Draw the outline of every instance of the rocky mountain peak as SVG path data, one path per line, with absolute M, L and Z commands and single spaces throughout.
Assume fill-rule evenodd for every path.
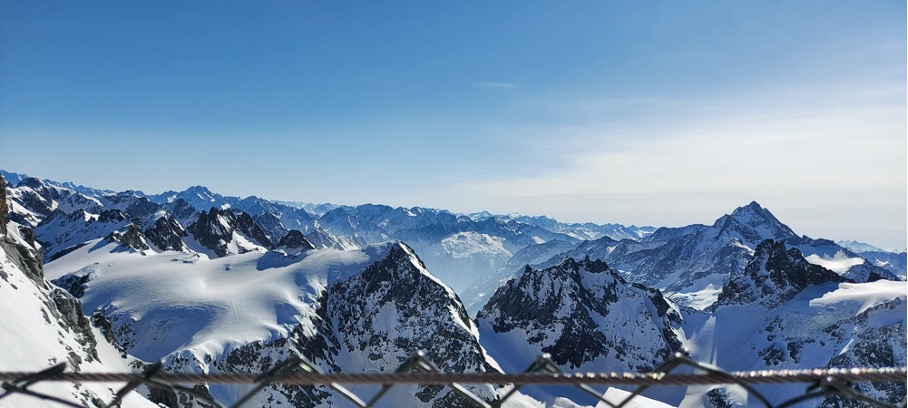
M 37 190 L 45 187 L 43 182 L 39 179 L 34 177 L 27 177 L 19 182 L 19 184 L 15 187 L 20 187 L 25 186 Z
M 197 220 L 186 229 L 200 244 L 214 252 L 216 256 L 223 257 L 230 253 L 242 253 L 252 249 L 248 245 L 255 245 L 270 249 L 272 245 L 265 233 L 252 219 L 247 213 L 239 211 L 235 212 L 211 207 L 209 211 L 204 211 L 200 213 Z M 244 237 L 239 237 L 235 234 L 242 234 Z
M 104 223 L 112 223 L 121 222 L 129 219 L 128 214 L 118 209 L 112 209 L 110 210 L 105 210 L 101 211 L 98 215 L 97 221 Z M 79 211 L 75 218 L 81 217 L 84 211 Z
M 233 212 L 236 229 L 256 241 L 256 243 L 266 248 L 271 248 L 272 244 L 266 233 L 254 220 L 248 213 L 241 211 Z
M 783 302 L 789 300 L 809 286 L 832 282 L 842 282 L 847 280 L 834 272 L 808 262 L 797 248 L 786 248 L 785 242 L 769 240 L 765 240 L 757 246 L 752 260 L 746 265 L 742 275 L 732 277 L 724 286 L 718 297 L 716 307 L 726 304 L 743 304 L 756 302 L 768 308 L 772 308 Z
M 148 240 L 160 250 L 169 250 L 182 251 L 186 248 L 183 243 L 182 238 L 187 236 L 187 232 L 180 223 L 169 214 L 165 213 L 143 232 Z
M 579 261 L 569 257 L 564 259 L 558 265 L 543 269 L 537 269 L 527 266 L 523 272 L 498 289 L 477 316 L 481 328 L 488 331 L 488 335 L 506 341 L 512 332 L 525 332 L 529 344 L 540 352 L 550 353 L 557 364 L 569 369 L 648 370 L 655 366 L 680 344 L 671 327 L 677 319 L 665 310 L 666 301 L 658 292 L 628 284 L 602 261 L 586 258 Z
M 328 291 L 327 309 L 332 315 L 341 350 L 353 361 L 388 367 L 398 366 L 415 350 L 424 350 L 428 359 L 439 365 L 439 369 L 446 372 L 486 372 L 495 370 L 488 362 L 477 337 L 473 323 L 459 299 L 450 289 L 429 273 L 414 252 L 402 242 L 389 245 L 386 256 L 368 266 L 359 274 L 331 286 Z M 431 386 L 420 386 L 415 396 L 427 406 L 466 406 L 465 402 L 443 387 Z M 470 386 L 471 390 L 490 400 L 494 394 L 490 386 Z
M 745 241 L 755 240 L 758 242 L 767 239 L 774 239 L 778 240 L 791 239 L 797 239 L 798 237 L 789 227 L 780 221 L 767 209 L 763 207 L 755 201 L 745 206 L 736 208 L 730 215 L 724 216 L 717 221 L 716 225 L 722 224 L 724 228 L 730 228 L 743 235 Z
M 305 251 L 315 249 L 314 245 L 297 229 L 290 230 L 277 244 L 276 249 L 284 250 L 287 254 L 292 255 Z
M 211 197 L 215 194 L 210 191 L 207 187 L 199 185 L 194 185 L 196 186 L 191 186 L 184 191 L 184 193 L 197 194 L 202 197 Z
M 117 242 L 124 246 L 137 251 L 141 251 L 150 249 L 147 243 L 146 238 L 141 228 L 141 226 L 135 223 L 132 223 L 127 226 L 125 231 L 114 231 L 106 238 L 112 242 Z
M 0 178 L 0 233 L 5 234 L 7 231 L 7 225 L 10 221 L 9 214 L 9 207 L 7 203 L 6 190 L 6 182 L 1 175 Z

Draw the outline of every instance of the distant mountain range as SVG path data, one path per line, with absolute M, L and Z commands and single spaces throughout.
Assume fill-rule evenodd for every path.
M 414 350 L 425 350 L 429 358 L 446 371 L 520 371 L 538 354 L 546 351 L 564 371 L 650 371 L 672 352 L 685 346 L 696 359 L 736 370 L 863 366 L 905 366 L 906 255 L 864 245 L 800 236 L 754 201 L 707 225 L 667 228 L 562 223 L 547 217 L 454 213 L 441 209 L 297 203 L 223 196 L 201 186 L 149 196 L 139 191 L 112 192 L 0 171 L 9 182 L 0 201 L 0 249 L 5 255 L 0 274 L 0 299 L 11 299 L 0 337 L 19 343 L 0 354 L 0 364 L 38 368 L 55 358 L 113 370 L 139 369 L 146 362 L 162 360 L 167 370 L 205 372 L 259 372 L 292 353 L 300 353 L 326 371 L 363 372 L 393 369 Z M 646 395 L 672 405 L 746 405 L 755 402 L 731 387 L 715 386 L 650 390 Z M 256 406 L 331 406 L 343 403 L 328 388 L 268 386 L 252 403 Z M 458 406 L 466 403 L 445 387 L 396 387 L 383 403 L 389 406 Z M 516 400 L 525 406 L 595 404 L 588 396 L 528 387 Z M 190 396 L 147 393 L 129 403 L 194 406 Z M 896 403 L 905 395 L 905 386 L 869 384 L 861 391 Z M 229 404 L 238 397 L 238 386 L 197 386 L 215 400 Z M 101 385 L 87 390 L 60 389 L 76 402 L 110 394 Z M 506 391 L 501 385 L 473 386 L 472 391 L 490 400 Z M 800 387 L 775 387 L 768 394 L 780 401 L 804 391 Z M 29 346 L 25 336 L 52 338 Z

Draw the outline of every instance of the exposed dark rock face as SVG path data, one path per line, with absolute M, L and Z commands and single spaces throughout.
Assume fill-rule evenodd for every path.
M 56 288 L 51 291 L 51 296 L 54 306 L 53 310 L 57 312 L 57 320 L 62 322 L 64 327 L 69 327 L 82 346 L 85 352 L 91 357 L 98 360 L 97 347 L 97 342 L 93 334 L 89 321 L 82 312 L 82 305 L 80 301 L 64 290 L 59 288 Z
M 247 212 L 235 212 L 233 214 L 235 218 L 235 228 L 247 236 L 254 239 L 260 245 L 266 248 L 271 248 L 272 244 L 268 236 L 264 231 L 252 218 Z
M 213 206 L 209 211 L 204 211 L 199 214 L 197 221 L 188 227 L 187 231 L 193 235 L 197 241 L 205 247 L 211 250 L 218 256 L 226 256 L 228 252 L 227 245 L 233 238 L 232 234 L 234 229 L 229 216 Z
M 146 238 L 143 233 L 140 225 L 133 223 L 127 226 L 125 231 L 114 231 L 106 238 L 112 242 L 117 242 L 125 246 L 133 249 L 137 251 L 141 251 L 150 249 L 146 242 Z
M 234 232 L 240 232 L 267 249 L 271 247 L 270 241 L 262 229 L 258 227 L 249 215 L 243 212 L 238 212 L 235 216 L 234 212 L 220 210 L 213 206 L 209 211 L 203 211 L 198 217 L 197 221 L 187 229 L 202 245 L 211 250 L 219 257 L 225 256 L 230 252 L 228 247 L 234 240 Z
M 7 202 L 6 191 L 7 182 L 0 175 L 0 234 L 6 234 L 7 230 L 7 225 L 10 221 L 9 212 L 9 207 Z
M 486 326 L 491 329 L 490 337 L 505 335 L 514 330 L 526 333 L 527 341 L 541 352 L 550 353 L 557 364 L 568 369 L 622 369 L 628 371 L 648 371 L 661 363 L 673 351 L 681 346 L 672 326 L 680 323 L 680 315 L 670 307 L 658 291 L 628 284 L 602 261 L 586 259 L 578 262 L 572 258 L 565 258 L 560 265 L 540 270 L 528 267 L 519 275 L 497 290 L 477 316 L 480 327 Z
M 112 232 L 125 229 L 130 220 L 126 214 L 120 210 L 114 209 L 101 211 L 97 216 L 82 210 L 66 213 L 56 209 L 50 216 L 45 218 L 39 226 L 35 228 L 35 234 L 41 242 L 46 259 L 54 260 L 82 245 L 86 242 L 94 239 L 108 237 Z
M 264 342 L 252 342 L 236 349 L 212 362 L 219 371 L 238 373 L 260 373 L 268 370 L 288 358 L 293 354 L 299 354 L 325 371 L 340 372 L 344 371 L 333 362 L 339 351 L 339 345 L 326 309 L 327 296 L 323 295 L 319 299 L 313 314 L 304 318 L 307 324 L 314 328 L 314 332 L 303 329 L 303 325 L 296 326 L 288 336 Z M 325 386 L 272 386 L 263 390 L 262 400 L 272 407 L 276 400 L 285 399 L 294 407 L 309 407 L 330 404 L 332 395 Z M 187 368 L 179 365 L 169 364 L 171 369 L 179 370 Z M 186 361 L 187 366 L 200 363 Z
M 0 238 L 0 245 L 4 245 L 4 250 L 7 256 L 14 264 L 18 265 L 28 278 L 32 280 L 36 285 L 42 288 L 46 288 L 47 286 L 44 280 L 42 256 L 38 250 L 18 244 L 8 237 Z
M 356 360 L 387 368 L 394 368 L 402 364 L 411 353 L 423 349 L 428 359 L 439 365 L 439 369 L 446 372 L 486 372 L 495 370 L 486 360 L 477 338 L 471 332 L 474 324 L 456 295 L 429 275 L 424 266 L 409 248 L 402 244 L 394 244 L 387 257 L 367 267 L 361 274 L 334 284 L 328 289 L 327 310 L 335 325 L 334 329 L 341 349 Z M 430 402 L 434 407 L 471 406 L 444 387 L 420 387 L 417 396 L 424 402 Z M 494 398 L 491 387 L 470 387 L 486 399 Z
M 766 321 L 757 338 L 751 340 L 750 351 L 742 344 L 744 352 L 758 354 L 764 367 L 771 369 L 783 369 L 804 368 L 805 360 L 814 362 L 809 364 L 816 365 L 817 357 L 828 358 L 828 362 L 818 364 L 830 368 L 879 367 L 906 367 L 906 349 L 905 302 L 903 298 L 896 297 L 882 302 L 857 313 L 829 309 L 822 317 L 805 321 L 799 313 L 780 312 Z M 906 395 L 906 383 L 891 383 L 863 382 L 854 385 L 861 393 L 888 402 L 894 406 L 899 404 Z M 828 398 L 819 405 L 827 408 L 836 406 L 834 398 Z M 842 406 L 857 407 L 853 402 L 841 400 Z
M 22 307 L 39 307 L 44 318 L 44 322 L 35 322 L 39 327 L 42 323 L 53 327 L 61 339 L 59 344 L 63 344 L 62 338 L 69 338 L 75 341 L 79 348 L 67 348 L 66 362 L 77 372 L 83 363 L 98 360 L 97 341 L 94 336 L 89 321 L 82 313 L 82 305 L 78 300 L 64 290 L 48 284 L 44 279 L 43 267 L 40 252 L 34 245 L 34 239 L 30 229 L 23 227 L 23 239 L 33 246 L 26 246 L 6 235 L 10 231 L 4 230 L 4 235 L 0 239 L 0 248 L 9 262 L 26 276 L 29 280 L 36 286 L 34 303 Z M 12 291 L 27 290 L 19 286 L 10 284 L 0 286 L 1 291 Z M 0 277 L 6 282 L 10 275 L 0 264 Z M 86 400 L 97 397 L 88 392 L 81 394 Z M 6 195 L 0 195 L 0 206 L 5 205 Z M 7 226 L 8 219 L 1 219 L 0 224 Z
M 719 294 L 715 307 L 727 304 L 743 304 L 757 302 L 768 308 L 772 308 L 792 298 L 808 286 L 831 282 L 844 282 L 845 278 L 820 266 L 811 264 L 805 260 L 800 251 L 796 248 L 786 249 L 784 242 L 765 240 L 757 246 L 753 259 L 747 264 L 742 275 L 732 277 Z
M 282 250 L 291 255 L 305 251 L 315 249 L 314 245 L 298 230 L 290 230 L 277 244 L 276 248 Z
M 6 183 L 0 175 L 0 185 L 5 187 L 0 189 L 0 234 L 5 234 L 0 239 L 0 245 L 2 245 L 7 257 L 23 271 L 28 278 L 41 288 L 46 288 L 42 267 L 43 261 L 43 256 L 35 247 L 33 231 L 29 228 L 25 227 L 20 228 L 19 233 L 33 246 L 30 248 L 19 244 L 11 238 L 6 236 L 8 232 L 9 216 L 7 198 L 5 190 Z M 0 267 L 0 273 L 4 278 L 6 273 Z
M 857 341 L 845 352 L 836 356 L 829 362 L 828 367 L 846 369 L 857 367 L 904 367 L 906 363 L 905 355 L 906 343 L 906 328 L 904 322 L 897 322 L 886 326 L 878 327 L 869 327 L 865 330 L 858 331 L 854 336 Z M 905 382 L 872 382 L 856 384 L 857 391 L 889 403 L 895 406 L 902 403 L 908 389 Z M 904 305 L 900 298 L 867 310 L 855 319 L 858 326 L 867 326 L 869 320 L 871 326 L 875 326 L 870 314 L 887 310 L 897 310 Z M 859 407 L 863 405 L 854 401 L 840 401 L 843 405 L 835 405 L 835 397 L 827 397 L 821 406 L 828 407 L 840 406 L 851 407 Z M 848 329 L 849 322 L 842 322 L 832 327 L 831 334 L 850 335 L 844 331 Z
M 727 391 L 723 388 L 716 388 L 709 391 L 704 395 L 702 403 L 704 407 L 715 408 L 738 408 L 742 405 L 731 402 L 728 397 Z
M 98 215 L 98 222 L 106 223 L 121 222 L 130 219 L 129 215 L 121 210 L 115 209 L 101 211 Z
M 182 238 L 187 236 L 187 232 L 178 221 L 167 213 L 159 218 L 149 227 L 144 232 L 144 234 L 152 244 L 160 250 L 166 250 L 181 251 L 185 249 Z
M 87 284 L 92 278 L 92 274 L 89 272 L 73 272 L 75 273 L 68 274 L 52 281 L 54 284 L 65 290 L 76 298 L 80 298 L 84 295 Z

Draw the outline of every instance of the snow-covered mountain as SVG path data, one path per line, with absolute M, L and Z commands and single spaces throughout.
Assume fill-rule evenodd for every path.
M 247 213 L 254 219 L 274 243 L 290 230 L 295 229 L 305 233 L 314 229 L 315 225 L 313 217 L 303 209 L 275 201 L 271 201 L 254 196 L 244 198 L 222 195 L 211 191 L 207 188 L 202 186 L 193 186 L 180 192 L 170 191 L 159 194 L 148 196 L 151 201 L 161 204 L 167 204 L 182 200 L 198 211 L 208 211 L 214 207 L 220 210 L 234 209 Z
M 555 265 L 565 256 L 580 259 L 587 257 L 604 260 L 620 272 L 625 279 L 662 290 L 678 303 L 700 309 L 708 307 L 715 301 L 723 285 L 730 276 L 739 275 L 751 259 L 757 246 L 766 239 L 784 242 L 799 249 L 808 261 L 831 269 L 847 278 L 864 281 L 881 278 L 898 279 L 894 274 L 869 262 L 832 241 L 799 236 L 755 201 L 719 218 L 712 226 L 693 225 L 681 228 L 660 228 L 640 241 L 628 240 L 615 241 L 606 237 L 582 243 L 566 253 L 556 256 L 539 266 Z
M 887 269 L 893 273 L 905 279 L 908 274 L 908 254 L 904 251 L 899 252 L 882 249 L 868 244 L 855 241 L 838 241 L 837 244 L 847 249 L 852 251 L 868 261 L 873 265 Z
M 647 371 L 660 364 L 674 350 L 681 347 L 673 328 L 681 322 L 680 314 L 658 292 L 627 283 L 602 261 L 586 259 L 579 261 L 567 257 L 560 265 L 540 270 L 527 266 L 523 272 L 496 291 L 476 317 L 482 332 L 489 344 L 499 345 L 492 352 L 501 363 L 509 362 L 518 365 L 543 352 L 551 354 L 554 362 L 569 369 L 581 371 Z
M 811 367 L 906 367 L 906 282 L 886 280 L 862 283 L 843 282 L 844 278 L 838 274 L 807 262 L 798 250 L 779 242 L 765 241 L 757 247 L 754 259 L 748 263 L 743 273 L 735 277 L 723 287 L 712 312 L 686 314 L 683 328 L 686 338 L 684 342 L 697 360 L 712 363 L 729 370 L 796 369 Z M 752 397 L 748 400 L 740 389 L 712 387 L 689 387 L 682 406 L 712 406 L 706 403 L 711 397 L 732 404 L 756 404 Z M 858 387 L 866 394 L 894 404 L 900 403 L 906 394 L 905 383 L 863 383 Z M 755 387 L 776 403 L 803 394 L 803 386 L 799 385 Z M 816 402 L 833 407 L 831 400 Z
M 786 249 L 784 242 L 767 240 L 758 245 L 753 258 L 744 269 L 743 274 L 730 276 L 719 294 L 714 308 L 728 304 L 742 304 L 757 303 L 770 310 L 791 299 L 807 287 L 830 282 L 844 282 L 846 278 L 821 266 L 809 263 L 796 248 Z
M 602 261 L 586 259 L 579 261 L 567 257 L 561 264 L 543 269 L 535 269 L 527 266 L 524 271 L 498 289 L 477 315 L 480 336 L 487 350 L 507 371 L 520 371 L 527 360 L 542 353 L 549 353 L 556 364 L 566 371 L 599 372 L 650 372 L 681 346 L 680 337 L 681 314 L 658 291 L 627 283 Z M 566 395 L 578 402 L 596 404 L 593 400 L 579 393 L 567 391 Z M 528 394 L 538 399 L 547 399 L 543 390 L 527 389 Z
M 483 212 L 467 214 L 471 219 L 479 221 L 491 218 L 516 221 L 525 224 L 544 228 L 550 231 L 564 234 L 579 240 L 590 240 L 607 237 L 617 240 L 626 239 L 639 240 L 651 234 L 657 228 L 646 226 L 640 227 L 609 223 L 605 224 L 585 223 L 564 223 L 552 218 L 544 216 L 529 216 L 517 214 L 495 215 L 483 210 Z
M 426 350 L 428 358 L 447 371 L 487 371 L 497 369 L 479 344 L 477 329 L 453 291 L 429 273 L 410 248 L 399 243 L 369 246 L 359 251 L 318 250 L 250 252 L 209 259 L 172 251 L 142 255 L 125 249 L 122 244 L 99 241 L 88 246 L 104 245 L 97 249 L 79 248 L 48 265 L 48 276 L 73 293 L 81 294 L 84 314 L 103 314 L 117 343 L 130 354 L 148 361 L 163 359 L 167 369 L 200 372 L 258 372 L 296 352 L 303 355 L 327 370 L 338 372 L 363 372 L 395 369 L 415 350 Z M 323 388 L 270 387 L 253 402 L 262 406 L 340 403 Z M 458 397 L 442 387 L 401 387 L 394 391 L 411 404 L 414 393 L 424 406 L 456 406 Z M 217 400 L 228 404 L 236 400 L 245 388 L 230 386 L 211 386 L 210 393 Z M 497 394 L 494 388 L 487 386 L 472 390 L 490 400 Z M 383 400 L 384 406 L 400 406 L 395 396 Z M 369 392 L 369 387 L 361 387 L 360 392 Z
M 68 369 L 89 372 L 120 372 L 141 371 L 141 362 L 133 358 L 121 355 L 120 351 L 107 341 L 83 313 L 81 303 L 67 292 L 47 282 L 44 277 L 40 244 L 34 241 L 30 227 L 10 221 L 5 191 L 0 188 L 0 310 L 4 311 L 3 324 L 0 324 L 0 364 L 7 371 L 38 371 L 56 363 L 66 362 Z M 111 401 L 119 384 L 90 383 L 78 384 L 56 382 L 35 384 L 31 390 L 47 393 L 71 402 L 88 406 L 98 401 Z M 27 396 L 14 394 L 0 402 L 0 406 L 31 407 L 47 406 L 43 401 Z M 124 407 L 157 407 L 138 393 L 129 393 L 124 401 Z M 0 184 L 5 184 L 1 177 Z
M 60 350 L 75 353 L 85 369 L 137 370 L 147 361 L 164 360 L 166 369 L 202 372 L 262 372 L 292 354 L 301 354 L 328 372 L 359 372 L 395 369 L 411 352 L 422 349 L 444 371 L 522 371 L 539 352 L 549 352 L 562 370 L 642 371 L 658 365 L 670 351 L 685 346 L 696 359 L 734 370 L 860 366 L 905 366 L 906 284 L 877 259 L 827 240 L 799 236 L 755 202 L 740 208 L 709 225 L 663 228 L 613 238 L 588 224 L 563 224 L 545 217 L 457 215 L 444 210 L 380 206 L 325 206 L 310 215 L 303 205 L 218 195 L 203 187 L 151 196 L 132 191 L 116 193 L 19 175 L 17 184 L 3 189 L 9 196 L 8 224 L 1 221 L 0 291 L 12 301 L 5 310 L 15 311 L 1 330 L 54 339 L 32 351 L 10 348 L 25 357 L 4 356 L 0 366 L 10 360 L 41 369 Z M 752 404 L 735 386 L 656 389 L 646 395 L 671 405 Z M 253 400 L 253 406 L 347 406 L 326 387 L 268 387 Z M 394 387 L 382 406 L 458 406 L 462 403 L 447 387 L 411 387 Z M 575 389 L 528 388 L 514 402 L 515 406 L 571 406 L 594 402 Z M 199 385 L 199 389 L 226 404 L 236 400 L 250 387 Z M 892 402 L 905 393 L 904 384 L 872 384 L 861 390 Z M 802 386 L 761 388 L 778 401 L 804 391 Z M 141 392 L 164 405 L 193 405 L 187 395 L 154 396 Z M 505 391 L 498 384 L 470 388 L 488 401 Z M 109 388 L 88 388 L 102 399 L 110 396 Z M 59 391 L 80 401 L 84 395 L 65 387 Z M 904 264 L 904 253 L 892 255 L 888 265 Z M 368 395 L 378 388 L 362 385 L 353 390 Z M 94 337 L 95 358 L 84 339 Z
M 459 292 L 475 281 L 498 271 L 504 266 L 514 253 L 528 246 L 552 240 L 576 242 L 575 238 L 539 227 L 510 220 L 488 218 L 477 221 L 466 216 L 454 214 L 448 211 L 416 207 L 408 208 L 367 204 L 354 207 L 339 207 L 326 213 L 318 219 L 318 223 L 328 231 L 338 236 L 351 236 L 368 243 L 396 240 L 404 241 L 418 252 L 433 273 Z
M 538 270 L 529 266 L 497 290 L 476 317 L 483 345 L 505 370 L 519 370 L 524 356 L 548 351 L 563 369 L 635 371 L 660 363 L 667 352 L 683 345 L 697 361 L 715 364 L 725 369 L 743 371 L 781 369 L 864 367 L 904 367 L 906 363 L 906 282 L 887 280 L 860 283 L 848 282 L 842 275 L 806 261 L 799 250 L 777 241 L 766 240 L 757 245 L 754 258 L 748 262 L 743 271 L 724 284 L 713 307 L 704 312 L 676 306 L 657 291 L 626 282 L 602 261 L 565 259 L 558 265 Z M 760 406 L 758 401 L 738 387 L 712 385 L 650 391 L 649 397 L 680 407 Z M 905 397 L 905 384 L 866 383 L 858 387 L 866 394 L 897 405 Z M 774 405 L 804 393 L 802 385 L 756 386 Z M 525 392 L 538 399 L 546 399 L 545 391 L 531 388 Z M 582 395 L 565 390 L 577 402 L 588 402 Z M 816 406 L 832 406 L 832 400 L 820 400 Z

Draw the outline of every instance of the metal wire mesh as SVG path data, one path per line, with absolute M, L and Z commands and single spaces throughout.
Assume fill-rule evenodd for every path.
M 395 384 L 445 385 L 470 404 L 484 408 L 499 407 L 527 384 L 574 386 L 596 400 L 612 408 L 623 408 L 649 388 L 655 386 L 713 385 L 734 384 L 742 387 L 761 405 L 772 408 L 784 408 L 812 399 L 832 397 L 836 405 L 840 400 L 857 402 L 862 405 L 882 407 L 906 406 L 906 400 L 897 406 L 859 392 L 852 384 L 862 382 L 887 382 L 906 383 L 907 368 L 864 368 L 729 372 L 714 366 L 693 361 L 683 353 L 675 353 L 652 373 L 565 373 L 546 355 L 539 356 L 523 373 L 442 373 L 420 352 L 415 352 L 392 373 L 324 373 L 303 357 L 295 355 L 262 374 L 214 373 L 174 373 L 162 371 L 160 363 L 150 365 L 141 373 L 98 373 L 66 372 L 66 363 L 61 363 L 38 372 L 0 372 L 3 392 L 0 400 L 16 393 L 73 407 L 82 407 L 62 398 L 30 390 L 31 385 L 46 381 L 91 382 L 126 382 L 106 407 L 118 407 L 125 396 L 141 385 L 187 394 L 212 407 L 224 407 L 184 384 L 254 384 L 253 388 L 229 407 L 243 407 L 258 393 L 270 385 L 324 385 L 356 406 L 364 408 L 375 406 Z M 758 384 L 785 384 L 808 383 L 803 394 L 775 405 L 752 386 Z M 492 401 L 485 400 L 460 384 L 513 384 L 512 388 Z M 593 389 L 591 385 L 624 386 L 638 386 L 625 399 L 617 403 L 605 399 L 602 392 Z M 380 384 L 381 389 L 367 401 L 340 384 Z M 672 374 L 678 367 L 691 367 L 694 373 Z

